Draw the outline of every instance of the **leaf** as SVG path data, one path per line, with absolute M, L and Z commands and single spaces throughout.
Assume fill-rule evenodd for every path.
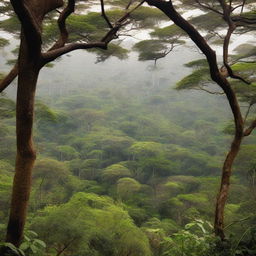
M 35 254 L 38 250 L 38 248 L 34 245 L 32 244 L 30 247 L 31 251 Z
M 205 229 L 201 223 L 197 223 L 197 226 L 201 229 L 204 234 L 206 234 L 207 233 Z
M 26 251 L 30 246 L 28 242 L 24 242 L 20 245 L 20 249 L 24 251 Z
M 34 242 L 34 244 L 36 244 L 42 247 L 42 248 L 46 248 L 46 245 L 44 241 L 37 239 L 35 239 Z

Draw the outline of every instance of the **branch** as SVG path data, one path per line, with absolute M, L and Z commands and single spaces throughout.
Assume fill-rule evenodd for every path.
M 244 9 L 244 6 L 246 2 L 246 0 L 243 0 L 242 6 L 240 14 L 242 14 Z
M 92 42 L 90 43 L 74 43 L 68 44 L 60 48 L 56 49 L 43 53 L 42 54 L 42 61 L 41 66 L 43 66 L 48 63 L 65 54 L 72 51 L 80 49 L 84 49 L 97 48 L 106 49 L 106 43 L 102 42 Z
M 66 19 L 74 12 L 75 8 L 75 0 L 69 0 L 67 5 L 62 12 L 61 12 L 57 22 L 58 24 L 59 29 L 60 33 L 60 37 L 59 38 L 55 43 L 48 51 L 54 50 L 64 46 L 66 43 L 68 39 L 69 34 L 66 28 Z
M 256 119 L 253 121 L 252 121 L 251 125 L 246 129 L 245 130 L 243 134 L 243 136 L 249 136 L 251 133 L 256 127 Z
M 74 50 L 81 49 L 99 48 L 103 49 L 107 49 L 107 47 L 108 43 L 117 37 L 116 33 L 125 23 L 125 21 L 129 18 L 131 13 L 134 11 L 146 1 L 144 0 L 141 2 L 131 10 L 127 12 L 118 20 L 113 28 L 109 30 L 106 34 L 101 40 L 100 42 L 82 43 L 72 43 L 64 46 L 57 49 L 50 50 L 45 53 L 42 53 L 42 57 L 41 64 L 42 67 L 46 64 L 65 54 Z
M 100 0 L 101 4 L 101 10 L 102 16 L 105 20 L 111 30 L 113 27 L 113 26 L 107 16 L 105 12 L 104 4 L 104 0 Z
M 108 43 L 112 40 L 117 37 L 116 34 L 119 29 L 123 26 L 124 26 L 124 22 L 129 18 L 131 13 L 133 12 L 142 5 L 145 1 L 146 0 L 142 0 L 141 2 L 132 9 L 124 14 L 115 24 L 111 30 L 100 40 L 103 42 Z
M 244 120 L 244 124 L 245 123 L 250 112 L 251 108 L 254 104 L 252 103 L 250 103 L 245 114 Z
M 56 256 L 60 256 L 72 243 L 74 241 L 78 238 L 76 237 L 74 237 L 74 238 L 70 240 L 67 244 L 64 244 L 64 246 L 59 252 L 58 250 Z
M 247 220 L 253 217 L 254 216 L 249 216 L 240 220 L 236 220 L 229 224 L 230 225 L 225 226 L 224 230 L 225 228 L 225 230 L 229 228 L 231 226 L 237 223 L 239 223 Z
M 234 16 L 231 18 L 233 22 L 240 22 L 244 23 L 248 25 L 251 25 L 256 24 L 256 19 L 254 18 L 248 18 L 240 16 Z
M 15 65 L 10 71 L 0 82 L 0 93 L 4 91 L 11 83 L 17 76 L 18 74 L 18 64 L 16 63 Z
M 19 19 L 21 23 L 24 34 L 28 44 L 30 53 L 33 54 L 34 50 L 38 52 L 40 50 L 41 42 L 42 42 L 41 35 L 41 29 L 36 18 L 31 11 L 29 7 L 25 2 L 24 0 L 10 0 L 14 10 Z
M 223 62 L 225 67 L 226 67 L 229 77 L 240 80 L 245 83 L 248 84 L 250 84 L 250 82 L 245 80 L 245 79 L 238 75 L 234 74 L 234 73 L 228 62 L 229 50 L 229 46 L 231 37 L 236 28 L 236 25 L 231 18 L 231 14 L 232 10 L 231 3 L 228 6 L 224 0 L 219 0 L 219 2 L 223 9 L 223 17 L 226 22 L 228 26 L 228 29 L 226 35 L 224 39 L 223 48 Z
M 198 0 L 195 0 L 198 5 L 204 9 L 212 11 L 220 15 L 223 15 L 223 13 L 221 12 L 209 5 L 204 3 L 202 3 Z
M 135 0 L 130 0 L 127 5 L 125 9 L 128 10 L 130 6 L 131 6 L 134 1 Z

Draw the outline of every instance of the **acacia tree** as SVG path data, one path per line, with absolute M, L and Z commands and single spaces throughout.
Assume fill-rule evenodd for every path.
M 225 239 L 224 228 L 224 208 L 227 200 L 233 163 L 239 151 L 242 140 L 247 136 L 249 136 L 256 126 L 256 119 L 246 126 L 238 100 L 238 97 L 232 85 L 232 79 L 237 79 L 244 83 L 249 84 L 245 79 L 234 73 L 229 61 L 229 47 L 231 36 L 238 27 L 248 25 L 255 24 L 255 17 L 245 16 L 243 12 L 246 1 L 236 2 L 231 1 L 227 2 L 223 0 L 218 0 L 211 3 L 196 0 L 193 4 L 198 4 L 200 8 L 203 8 L 214 12 L 221 16 L 227 25 L 227 30 L 223 42 L 223 53 L 222 64 L 219 66 L 217 59 L 216 53 L 199 31 L 191 23 L 181 16 L 174 6 L 171 0 L 166 1 L 162 0 L 145 0 L 149 5 L 154 6 L 160 10 L 188 35 L 205 56 L 208 62 L 211 78 L 223 91 L 226 96 L 233 115 L 235 127 L 235 133 L 228 153 L 223 164 L 222 171 L 222 175 L 219 193 L 217 196 L 214 227 L 216 235 L 220 237 L 222 240 Z M 242 8 L 240 14 L 235 14 L 235 12 L 238 8 Z
M 7 230 L 6 241 L 18 246 L 21 242 L 22 238 L 30 192 L 32 171 L 36 156 L 33 140 L 32 132 L 34 116 L 34 101 L 38 76 L 40 71 L 45 65 L 66 53 L 79 49 L 87 49 L 96 48 L 107 49 L 108 44 L 114 39 L 118 37 L 117 33 L 129 20 L 131 12 L 137 9 L 142 3 L 141 1 L 136 5 L 127 5 L 122 16 L 114 23 L 110 21 L 105 12 L 103 0 L 100 1 L 101 5 L 101 14 L 107 26 L 100 32 L 104 32 L 102 38 L 96 41 L 82 41 L 68 43 L 69 33 L 67 29 L 66 22 L 68 18 L 75 10 L 75 0 L 69 0 L 65 6 L 64 0 L 11 0 L 11 5 L 21 24 L 19 55 L 17 63 L 7 76 L 1 80 L 0 87 L 0 93 L 4 90 L 17 75 L 18 81 L 16 111 L 16 125 L 17 147 L 16 163 L 9 220 Z M 59 13 L 59 17 L 57 21 L 59 30 L 59 37 L 53 45 L 48 50 L 44 51 L 42 44 L 43 40 L 42 31 L 43 22 L 47 14 L 57 8 L 63 8 Z

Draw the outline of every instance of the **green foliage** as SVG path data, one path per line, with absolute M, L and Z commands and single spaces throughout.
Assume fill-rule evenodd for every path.
M 215 239 L 212 233 L 212 227 L 209 222 L 205 222 L 197 218 L 196 220 L 185 225 L 185 229 L 181 230 L 169 237 L 164 238 L 164 251 L 163 255 L 170 256 L 177 256 L 184 255 L 182 256 L 212 255 L 208 253 L 210 252 L 211 246 Z
M 15 113 L 15 104 L 12 100 L 5 97 L 0 97 L 0 117 L 3 118 L 9 118 L 14 117 Z
M 246 44 L 242 44 L 237 47 L 234 49 L 236 52 L 235 59 L 239 59 L 237 60 L 244 59 L 248 59 L 246 58 L 252 59 L 256 57 L 256 51 L 254 45 L 247 43 Z M 240 71 L 239 69 L 238 71 Z
M 117 193 L 120 198 L 125 199 L 129 199 L 132 195 L 140 190 L 141 186 L 141 184 L 133 178 L 126 177 L 124 178 L 120 178 L 117 182 Z
M 76 251 L 80 256 L 91 255 L 105 255 L 122 256 L 127 255 L 128 251 L 132 256 L 147 256 L 151 255 L 147 239 L 141 230 L 135 226 L 126 212 L 119 205 L 115 205 L 112 199 L 108 197 L 101 197 L 94 194 L 76 193 L 68 203 L 58 206 L 45 208 L 33 221 L 32 228 L 36 230 L 42 239 L 47 242 L 47 246 L 52 247 L 55 243 L 59 244 L 59 248 L 66 246 L 65 252 L 73 255 Z
M 256 63 L 237 63 L 233 65 L 232 64 L 232 69 L 235 71 L 242 72 L 246 71 L 247 72 L 255 72 L 256 68 Z
M 98 49 L 92 49 L 89 51 L 94 52 L 97 54 L 97 59 L 96 63 L 100 62 L 104 62 L 105 61 L 109 58 L 112 57 L 116 57 L 120 59 L 121 60 L 127 59 L 128 57 L 128 52 L 130 52 L 126 49 L 117 44 L 111 43 L 108 46 L 107 52 L 106 50 Z
M 162 12 L 155 8 L 155 9 L 148 7 L 142 6 L 132 13 L 131 16 L 135 21 L 140 22 L 143 27 L 150 27 L 150 28 L 162 20 L 166 20 L 168 19 Z
M 15 247 L 13 244 L 9 243 L 0 243 L 0 255 L 5 256 L 25 256 L 24 252 L 20 249 Z
M 16 16 L 12 16 L 6 19 L 1 21 L 0 24 L 0 28 L 8 32 L 14 33 L 18 33 L 20 30 L 20 23 L 17 17 Z
M 103 180 L 110 183 L 114 184 L 117 180 L 123 177 L 130 177 L 131 175 L 131 171 L 127 168 L 124 166 L 120 164 L 114 164 L 110 166 L 108 166 L 104 171 L 103 169 L 102 176 Z
M 204 14 L 195 16 L 196 17 L 192 17 L 189 21 L 194 25 L 200 30 L 202 29 L 203 30 L 208 31 L 210 32 L 215 30 L 218 28 L 220 28 L 225 27 L 225 23 L 223 23 L 223 22 L 220 15 L 219 15 L 214 12 L 209 12 Z M 208 20 L 207 21 L 207 22 L 204 21 Z
M 10 202 L 11 191 L 12 185 L 13 174 L 14 168 L 12 165 L 5 161 L 4 160 L 0 160 L 0 177 L 1 175 L 0 184 L 0 215 L 2 219 L 6 218 L 8 213 L 8 209 Z
M 145 40 L 137 43 L 132 47 L 139 52 L 139 60 L 143 61 L 150 60 L 154 60 L 159 58 L 164 57 L 165 53 L 166 50 L 168 49 L 166 43 L 159 40 Z
M 0 36 L 0 48 L 5 46 L 9 44 L 9 40 L 8 40 L 4 38 L 1 38 Z
M 193 89 L 201 86 L 201 87 L 205 85 L 205 83 L 210 83 L 209 71 L 208 67 L 204 67 L 204 68 L 199 69 L 192 72 L 193 73 L 185 77 L 177 83 L 176 88 L 176 89 L 180 90 L 181 89 Z
M 24 236 L 23 240 L 19 248 L 19 249 L 23 251 L 26 256 L 34 256 L 32 255 L 39 256 L 44 255 L 44 251 L 46 247 L 46 244 L 41 240 L 36 237 L 38 237 L 37 233 L 34 232 L 30 230 L 26 230 Z
M 185 36 L 185 32 L 179 28 L 179 27 L 174 24 L 172 25 L 161 28 L 155 28 L 154 31 L 150 33 L 151 36 L 156 37 L 160 39 L 163 39 L 168 40 L 174 37 L 176 37 L 180 35 Z
M 56 122 L 58 117 L 57 113 L 55 112 L 42 102 L 40 101 L 36 101 L 35 106 L 36 118 L 36 120 L 41 126 L 41 122 Z
M 147 141 L 144 142 L 137 142 L 132 145 L 129 149 L 130 153 L 135 157 L 151 157 L 159 155 L 162 151 L 164 146 L 159 143 Z
M 60 155 L 58 157 L 58 158 L 60 161 L 71 160 L 79 157 L 79 152 L 76 151 L 72 146 L 66 145 L 61 145 L 56 147 L 56 154 Z

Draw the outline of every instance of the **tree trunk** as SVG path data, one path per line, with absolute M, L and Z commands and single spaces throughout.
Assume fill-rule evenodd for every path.
M 215 213 L 215 219 L 214 228 L 215 234 L 221 238 L 223 240 L 225 239 L 224 228 L 224 210 L 226 203 L 228 195 L 230 183 L 230 179 L 232 171 L 232 167 L 235 159 L 239 151 L 239 150 L 243 137 L 242 135 L 238 136 L 235 136 L 235 137 L 232 143 L 231 148 L 225 159 L 222 170 L 222 176 L 220 188 L 217 198 Z
M 36 85 L 40 68 L 37 66 L 38 56 L 33 57 L 29 56 L 27 45 L 23 36 L 22 37 L 19 58 L 18 89 L 17 93 L 16 114 L 16 126 L 17 146 L 17 150 L 15 171 L 10 212 L 6 238 L 6 242 L 10 242 L 16 246 L 19 246 L 22 240 L 29 198 L 31 187 L 31 181 L 32 171 L 36 155 L 33 144 L 32 134 L 34 111 L 34 101 Z

